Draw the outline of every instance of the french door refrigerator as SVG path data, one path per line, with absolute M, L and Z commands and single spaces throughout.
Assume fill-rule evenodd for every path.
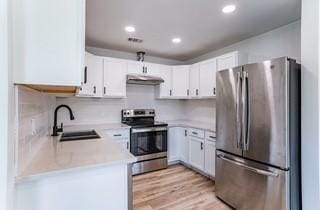
M 216 187 L 216 195 L 232 207 L 239 210 L 296 210 L 301 209 L 300 166 L 300 65 L 292 59 L 283 57 L 258 63 L 246 65 L 217 72 L 217 91 L 216 106 L 217 126 L 216 175 L 215 179 Z

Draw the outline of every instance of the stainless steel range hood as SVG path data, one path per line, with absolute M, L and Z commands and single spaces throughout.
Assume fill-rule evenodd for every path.
M 127 77 L 127 84 L 131 84 L 148 85 L 158 85 L 164 82 L 164 80 L 160 77 L 148 75 L 140 74 L 128 74 Z

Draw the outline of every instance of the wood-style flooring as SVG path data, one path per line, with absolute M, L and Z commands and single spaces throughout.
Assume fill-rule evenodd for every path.
M 136 176 L 133 179 L 133 196 L 134 210 L 209 210 L 230 210 L 230 208 L 216 198 L 214 190 L 214 182 L 207 178 L 181 165 L 173 165 L 166 169 Z

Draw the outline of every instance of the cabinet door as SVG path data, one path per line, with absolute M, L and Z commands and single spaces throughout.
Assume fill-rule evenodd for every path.
M 157 72 L 160 74 L 158 74 L 164 81 L 164 83 L 161 83 L 159 86 L 159 98 L 168 98 L 171 96 L 172 80 L 172 71 L 171 66 L 163 65 L 159 65 L 158 68 L 159 71 Z
M 130 145 L 128 140 L 119 140 L 121 141 L 117 141 L 117 142 L 125 152 L 127 150 L 130 151 L 129 145 L 130 147 Z
M 210 59 L 212 60 L 205 61 L 201 63 L 200 64 L 200 96 L 203 97 L 212 97 L 216 95 L 216 59 Z
M 181 142 L 180 147 L 180 157 L 181 161 L 182 161 L 188 164 L 189 162 L 189 144 L 188 133 L 188 129 L 186 128 L 180 128 L 181 137 L 180 144 Z
M 199 82 L 200 78 L 199 68 L 199 64 L 195 64 L 190 66 L 190 97 L 198 97 L 199 95 Z
M 101 87 L 102 85 L 102 76 L 103 62 L 103 58 L 86 52 L 85 57 L 85 68 L 83 69 L 82 80 L 82 85 L 79 91 L 78 95 L 81 96 L 101 97 L 102 93 Z
M 159 69 L 160 65 L 151 63 L 144 63 L 145 67 L 145 72 L 143 73 L 146 73 L 148 75 L 159 76 Z
M 142 74 L 144 73 L 143 68 L 143 63 L 138 61 L 130 61 L 127 63 L 127 67 L 128 73 L 133 74 Z
M 179 160 L 179 129 L 175 127 L 174 128 L 170 128 L 168 132 L 168 162 L 171 162 Z
M 215 142 L 210 141 L 206 140 L 205 143 L 205 172 L 211 176 L 215 177 Z
M 238 54 L 237 52 L 233 52 L 231 53 L 230 53 L 220 56 L 216 58 L 217 60 L 217 71 L 226 69 L 236 67 L 238 64 Z
M 203 139 L 200 139 L 196 137 L 189 136 L 189 164 L 194 167 L 200 170 L 204 171 L 204 143 Z
M 85 38 L 85 0 L 54 0 L 12 0 L 12 11 L 12 36 L 10 37 L 12 40 L 13 77 L 15 83 L 24 84 L 43 85 L 66 86 L 81 86 L 81 70 L 84 66 Z
M 186 65 L 182 66 L 176 66 L 172 67 L 172 96 L 176 98 L 188 98 L 189 88 L 189 65 Z
M 103 96 L 106 97 L 125 97 L 126 95 L 126 75 L 127 69 L 126 62 L 122 60 L 118 59 L 106 58 L 104 59 L 103 74 L 104 83 L 103 88 Z

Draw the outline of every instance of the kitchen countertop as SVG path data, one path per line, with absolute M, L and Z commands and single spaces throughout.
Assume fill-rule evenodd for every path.
M 103 132 L 103 130 L 112 129 L 130 128 L 130 127 L 119 123 L 119 124 L 82 125 L 76 126 L 65 126 L 63 131 L 75 131 L 95 129 L 101 138 L 97 139 L 70 141 L 59 142 L 60 136 L 55 137 L 49 136 L 43 136 L 43 144 L 26 169 L 16 176 L 16 183 L 41 178 L 50 175 L 82 169 L 107 166 L 117 164 L 129 164 L 135 162 L 136 158 L 128 151 L 124 151 L 118 144 Z
M 198 121 L 186 120 L 170 120 L 168 121 L 164 121 L 169 124 L 167 125 L 170 127 L 189 127 L 198 129 L 202 129 L 207 131 L 216 132 L 215 124 L 213 123 L 207 123 Z

